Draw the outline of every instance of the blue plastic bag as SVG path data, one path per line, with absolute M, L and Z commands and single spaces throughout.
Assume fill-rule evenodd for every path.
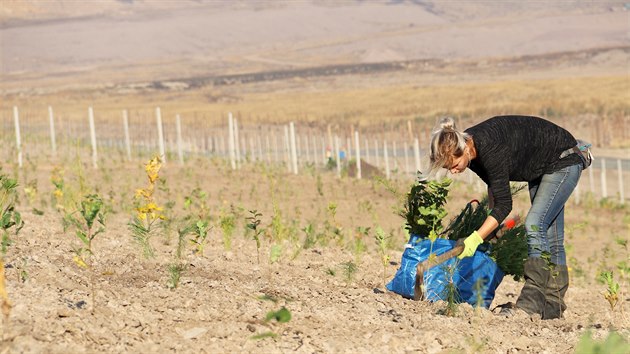
M 493 260 L 485 253 L 478 251 L 472 256 L 460 260 L 456 258 L 451 259 L 426 271 L 424 275 L 424 290 L 425 298 L 430 301 L 446 300 L 446 286 L 450 277 L 458 289 L 460 302 L 465 302 L 475 306 L 479 305 L 488 308 L 493 300 L 496 289 L 502 281 L 504 274 Z M 402 256 L 401 265 L 392 281 L 387 284 L 387 289 L 408 298 L 413 299 L 417 265 L 428 258 L 430 252 L 439 255 L 448 251 L 454 247 L 455 241 L 444 239 L 436 239 L 432 246 L 430 240 L 412 234 Z M 456 267 L 450 273 L 445 267 Z

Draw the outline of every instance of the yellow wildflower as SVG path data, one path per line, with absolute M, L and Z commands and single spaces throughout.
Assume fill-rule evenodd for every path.
M 160 158 L 156 156 L 150 160 L 149 161 L 145 166 L 145 170 L 151 184 L 154 184 L 157 180 L 159 178 L 158 173 L 161 167 L 162 163 Z
M 146 199 L 150 199 L 153 191 L 152 189 L 137 189 L 135 192 L 135 196 L 136 198 L 140 198 L 142 197 Z
M 84 268 L 88 268 L 88 266 L 82 258 L 76 255 L 73 258 L 73 260 L 79 267 Z

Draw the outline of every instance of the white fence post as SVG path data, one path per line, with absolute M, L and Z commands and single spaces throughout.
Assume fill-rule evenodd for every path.
M 90 106 L 88 110 L 90 131 L 92 150 L 92 157 L 93 167 L 95 168 L 99 167 L 97 165 L 98 156 L 97 155 L 97 143 L 96 139 L 95 126 L 93 108 Z
M 418 138 L 415 138 L 414 141 L 414 149 L 415 161 L 416 173 L 420 171 L 421 171 L 420 156 L 419 142 Z
M 396 169 L 398 168 L 398 158 L 396 141 L 394 139 L 393 143 L 392 152 L 393 164 L 393 168 Z M 400 172 L 399 170 L 398 172 Z
M 605 159 L 603 157 L 601 160 L 600 158 L 601 164 L 601 179 L 602 195 L 602 199 L 607 197 L 608 196 L 607 191 L 606 169 Z
M 234 132 L 233 130 L 234 138 L 235 149 L 236 161 L 236 166 L 239 170 L 240 169 L 241 165 L 241 153 L 240 138 L 240 134 L 238 125 L 238 121 L 235 117 L 233 123 Z
M 335 155 L 336 167 L 337 177 L 340 178 L 341 176 L 341 159 L 340 154 L 339 139 L 337 135 L 336 134 L 334 139 L 335 141 Z
M 17 106 L 13 106 L 14 120 L 16 139 L 16 145 L 18 157 L 18 167 L 22 169 L 23 163 L 22 158 L 22 154 L 21 137 L 20 128 L 19 115 Z
M 356 154 L 355 152 L 356 157 L 357 179 L 361 179 L 362 178 L 361 173 L 361 160 L 360 147 L 359 132 L 355 131 L 355 144 Z
M 297 153 L 296 146 L 295 128 L 293 122 L 291 122 L 290 125 L 290 135 L 291 153 L 293 169 L 293 173 L 297 175 L 298 173 Z
M 178 157 L 179 159 L 180 165 L 184 164 L 182 141 L 181 116 L 178 113 L 176 116 L 176 132 Z
M 272 132 L 272 139 L 274 146 L 274 158 L 276 163 L 282 162 L 280 160 L 278 141 L 278 138 L 274 129 Z
M 160 157 L 162 160 L 162 162 L 166 162 L 166 158 L 164 145 L 163 130 L 162 122 L 161 111 L 160 107 L 156 107 L 156 115 L 158 135 L 158 144 Z
M 380 162 L 379 147 L 378 140 L 376 139 L 374 140 L 375 154 L 375 166 L 378 168 L 380 168 Z
M 228 115 L 228 130 L 229 128 L 228 134 L 229 156 L 232 169 L 234 170 L 236 169 L 235 154 L 235 145 L 234 126 L 234 122 L 233 117 L 231 111 Z
M 256 140 L 258 152 L 257 161 L 261 161 L 262 162 L 264 160 L 263 155 L 263 151 L 262 142 L 259 132 L 260 134 L 260 130 L 259 130 L 256 135 Z
M 408 149 L 408 145 L 406 141 L 404 143 L 404 154 L 405 166 L 404 175 L 406 175 L 409 171 L 409 166 Z
M 383 143 L 384 158 L 386 175 L 386 179 L 389 180 L 390 178 L 390 169 L 388 153 L 387 144 L 386 140 L 384 140 Z
M 270 137 L 267 133 L 265 137 L 266 143 L 266 153 L 267 161 L 270 165 L 272 161 L 271 158 L 271 150 Z
M 50 131 L 50 135 L 52 152 L 52 156 L 55 157 L 57 156 L 56 135 L 55 134 L 54 117 L 53 110 L 51 106 L 48 106 L 49 119 Z
M 289 125 L 284 125 L 285 138 L 284 140 L 285 154 L 287 169 L 290 174 L 292 171 L 291 153 L 290 144 L 289 129 Z
M 620 204 L 624 204 L 625 202 L 624 190 L 623 179 L 623 173 L 622 168 L 621 159 L 617 159 L 618 180 L 619 188 L 619 192 Z
M 129 131 L 128 114 L 127 110 L 123 110 L 123 123 L 124 133 L 126 152 L 128 162 L 129 161 L 131 161 L 131 152 L 130 135 Z

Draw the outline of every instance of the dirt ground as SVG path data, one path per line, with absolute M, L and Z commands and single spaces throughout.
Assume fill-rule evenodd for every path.
M 2 321 L 0 353 L 165 352 L 260 352 L 348 352 L 439 353 L 443 352 L 572 353 L 580 338 L 589 330 L 600 341 L 612 330 L 628 336 L 628 278 L 618 278 L 622 291 L 620 302 L 613 312 L 602 295 L 606 287 L 595 280 L 599 270 L 615 268 L 616 263 L 628 258 L 628 251 L 616 243 L 615 239 L 628 239 L 630 213 L 625 206 L 567 205 L 567 240 L 572 282 L 566 297 L 568 308 L 563 319 L 545 321 L 526 319 L 506 319 L 462 303 L 453 318 L 441 314 L 446 303 L 415 302 L 385 291 L 384 280 L 389 281 L 397 270 L 405 241 L 402 231 L 403 219 L 395 214 L 402 202 L 382 184 L 371 180 L 336 179 L 333 173 L 313 168 L 312 173 L 298 176 L 284 174 L 284 169 L 250 164 L 233 173 L 224 163 L 202 159 L 190 161 L 183 169 L 171 163 L 161 170 L 164 182 L 156 193 L 157 203 L 175 202 L 169 212 L 176 220 L 186 214 L 184 199 L 196 187 L 207 193 L 207 203 L 213 222 L 203 256 L 193 253 L 189 244 L 183 259 L 186 266 L 178 288 L 168 288 L 168 265 L 174 261 L 176 228 L 151 240 L 156 249 L 156 258 L 144 259 L 127 226 L 132 214 L 130 200 L 133 190 L 144 186 L 145 178 L 141 163 L 125 167 L 113 161 L 96 172 L 87 167 L 65 168 L 67 187 L 78 189 L 78 175 L 86 176 L 86 189 L 105 195 L 111 208 L 106 220 L 106 231 L 95 239 L 91 271 L 78 267 L 73 260 L 73 248 L 79 245 L 72 232 L 63 232 L 60 214 L 46 203 L 52 191 L 50 181 L 51 167 L 44 161 L 22 178 L 38 180 L 38 196 L 31 205 L 23 195 L 20 207 L 26 225 L 6 252 L 8 290 L 13 306 L 9 322 Z M 304 229 L 310 222 L 317 231 L 324 228 L 330 203 L 337 204 L 336 222 L 344 237 L 325 246 L 319 244 L 298 252 L 305 241 Z M 297 238 L 271 242 L 271 237 L 263 236 L 258 263 L 256 244 L 245 228 L 249 209 L 262 213 L 260 226 L 268 230 L 280 224 L 297 232 Z M 384 269 L 371 234 L 357 233 L 357 227 L 381 227 L 392 236 L 389 265 Z M 481 196 L 467 185 L 457 183 L 452 187 L 448 220 L 470 199 Z M 231 249 L 226 249 L 217 217 L 233 204 L 237 221 Z M 506 277 L 499 287 L 492 307 L 515 299 L 523 284 Z M 285 308 L 292 314 L 289 322 L 264 321 L 268 313 Z M 525 214 L 528 203 L 523 195 L 516 199 L 514 212 Z M 389 187 L 405 194 L 410 181 L 394 181 Z M 282 254 L 272 263 L 271 244 L 281 244 Z

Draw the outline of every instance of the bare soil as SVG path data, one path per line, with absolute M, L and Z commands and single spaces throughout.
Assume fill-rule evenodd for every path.
M 383 352 L 406 353 L 475 352 L 571 353 L 582 336 L 589 330 L 601 341 L 612 329 L 628 337 L 628 279 L 617 277 L 623 287 L 620 302 L 613 312 L 602 295 L 606 287 L 594 280 L 601 269 L 612 269 L 629 254 L 615 239 L 627 239 L 630 226 L 628 208 L 616 206 L 567 205 L 567 241 L 571 271 L 571 285 L 566 297 L 568 308 L 563 319 L 544 321 L 525 318 L 502 319 L 488 310 L 460 304 L 454 318 L 442 315 L 446 303 L 415 302 L 388 292 L 383 285 L 396 273 L 404 243 L 403 219 L 394 214 L 402 202 L 379 183 L 370 180 L 336 179 L 333 173 L 316 170 L 311 174 L 297 176 L 284 174 L 284 168 L 250 166 L 233 173 L 226 165 L 194 160 L 181 169 L 171 162 L 161 172 L 165 182 L 156 194 L 157 203 L 176 202 L 170 214 L 180 218 L 186 213 L 183 200 L 196 186 L 207 193 L 210 212 L 214 221 L 203 256 L 193 253 L 189 244 L 182 262 L 186 265 L 178 288 L 168 288 L 168 265 L 175 261 L 176 235 L 174 229 L 151 240 L 156 249 L 156 258 L 144 259 L 126 224 L 132 216 L 130 197 L 135 188 L 144 187 L 144 172 L 139 163 L 133 168 L 123 168 L 113 162 L 96 173 L 86 169 L 87 188 L 108 196 L 112 210 L 106 219 L 107 231 L 95 240 L 92 270 L 81 269 L 73 261 L 72 248 L 79 245 L 72 232 L 63 232 L 60 214 L 40 201 L 28 205 L 25 198 L 20 206 L 26 225 L 7 252 L 8 291 L 14 305 L 8 322 L 2 321 L 2 353 L 133 352 Z M 265 232 L 260 252 L 244 226 L 252 208 L 263 213 L 261 227 L 271 231 L 273 214 L 282 225 L 297 231 L 297 240 L 272 241 L 271 232 Z M 343 229 L 344 239 L 300 250 L 306 235 L 302 230 L 311 222 L 316 230 L 323 230 L 330 202 L 337 204 L 336 224 Z M 356 227 L 382 227 L 392 235 L 391 263 L 383 268 L 371 234 L 363 235 Z M 238 216 L 231 249 L 226 250 L 217 217 L 233 205 Z M 468 200 L 482 196 L 459 182 L 453 188 L 448 206 L 451 218 Z M 522 285 L 506 276 L 491 307 L 516 299 Z M 28 176 L 39 180 L 39 201 L 50 197 L 50 168 L 43 164 Z M 268 312 L 287 308 L 292 316 L 289 322 L 264 321 Z M 514 213 L 525 214 L 529 204 L 523 194 L 516 199 Z M 281 257 L 271 264 L 271 244 L 282 245 Z M 405 194 L 409 181 L 394 181 L 392 187 Z M 66 171 L 67 185 L 77 187 L 74 171 Z M 356 272 L 347 272 L 348 261 L 356 265 Z M 44 211 L 44 215 L 36 215 L 33 208 Z

